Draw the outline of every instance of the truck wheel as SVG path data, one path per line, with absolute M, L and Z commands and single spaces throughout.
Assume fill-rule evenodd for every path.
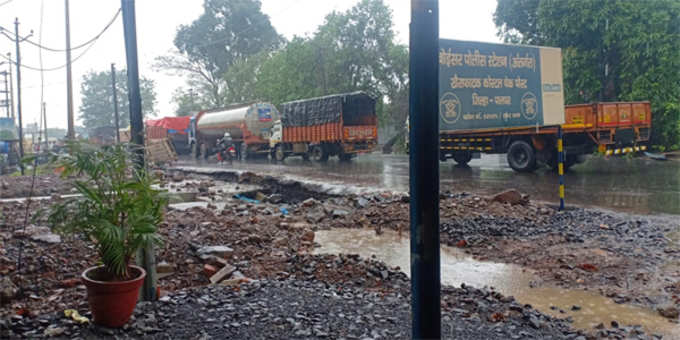
M 239 151 L 240 159 L 245 160 L 249 159 L 250 157 L 250 156 L 247 145 L 242 143 L 241 145 L 240 143 Z
M 564 171 L 567 172 L 573 165 L 578 164 L 582 162 L 581 157 L 577 155 L 567 155 L 565 160 L 564 163 Z M 558 172 L 558 157 L 556 149 L 553 154 L 553 155 L 548 162 L 548 165 L 553 171 Z
M 453 158 L 455 162 L 459 165 L 466 165 L 471 161 L 472 157 L 472 153 L 468 151 L 458 151 L 453 154 Z
M 195 159 L 199 159 L 200 155 L 200 150 L 198 145 L 194 143 L 191 146 L 192 151 L 191 151 Z
M 353 154 L 341 153 L 343 154 L 339 154 L 338 156 L 340 160 L 345 162 L 349 161 L 353 158 Z
M 519 140 L 513 142 L 510 146 L 507 153 L 507 160 L 509 164 L 512 169 L 518 172 L 532 172 L 536 167 L 536 156 L 534 150 L 531 145 L 524 141 Z
M 302 156 L 302 157 L 304 161 L 308 161 L 310 160 L 310 156 L 309 152 L 305 152 L 307 153 L 303 153 Z
M 276 145 L 274 153 L 274 158 L 275 156 L 276 161 L 281 162 L 285 160 L 286 156 L 284 151 L 282 145 Z
M 208 159 L 208 156 L 207 147 L 204 143 L 200 145 L 200 154 L 204 159 Z
M 329 157 L 328 153 L 322 145 L 316 145 L 312 147 L 311 152 L 311 156 L 314 161 L 319 162 L 325 162 L 327 161 Z

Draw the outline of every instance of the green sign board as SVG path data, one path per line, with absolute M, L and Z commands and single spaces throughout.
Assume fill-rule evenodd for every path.
M 439 60 L 439 96 L 440 130 L 489 130 L 507 128 L 564 124 L 564 108 L 561 61 L 561 50 L 553 48 L 447 40 L 441 39 L 440 43 Z

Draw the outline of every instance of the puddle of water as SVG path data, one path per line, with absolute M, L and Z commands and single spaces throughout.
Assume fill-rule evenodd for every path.
M 662 334 L 671 338 L 680 338 L 680 326 L 672 323 L 651 310 L 631 305 L 620 305 L 594 292 L 579 290 L 569 290 L 552 287 L 529 288 L 529 281 L 537 279 L 531 271 L 517 265 L 478 261 L 458 249 L 442 246 L 440 253 L 442 284 L 458 287 L 462 283 L 478 287 L 489 286 L 506 295 L 515 297 L 520 303 L 529 304 L 544 313 L 563 318 L 572 316 L 574 328 L 591 329 L 600 323 L 609 326 L 614 319 L 621 325 L 641 325 L 647 332 Z M 373 256 L 391 266 L 397 266 L 410 276 L 410 244 L 407 232 L 402 235 L 387 229 L 382 235 L 376 235 L 372 229 L 334 229 L 317 231 L 314 240 L 322 246 L 313 252 L 319 254 L 357 254 L 368 259 Z M 581 307 L 580 311 L 570 311 L 573 304 Z M 552 310 L 550 306 L 555 306 L 559 310 Z M 560 314 L 559 308 L 565 312 Z
M 170 207 L 177 210 L 187 210 L 194 207 L 207 208 L 209 203 L 210 202 L 204 201 L 197 201 L 195 202 L 185 202 L 181 203 L 169 204 L 169 208 Z M 226 206 L 226 202 L 213 202 L 212 204 L 216 206 L 216 211 L 221 210 Z
M 0 199 L 0 203 L 20 203 L 25 202 L 28 198 L 29 197 L 19 197 L 15 198 L 10 198 Z M 31 197 L 30 199 L 34 201 L 39 200 L 48 200 L 52 198 L 52 196 L 34 196 L 36 197 Z M 61 194 L 63 195 L 59 195 L 63 198 L 70 198 L 83 196 L 80 194 Z
M 168 193 L 168 200 L 171 205 L 180 203 L 189 202 L 193 202 L 197 201 L 198 192 L 175 192 L 173 193 Z
M 348 254 L 358 254 L 365 258 L 369 258 L 374 254 L 376 259 L 386 263 L 391 266 L 397 266 L 410 276 L 410 246 L 407 232 L 401 237 L 395 232 L 388 230 L 378 237 L 373 230 L 365 229 L 333 229 L 317 231 L 315 237 L 315 242 L 322 244 L 320 248 L 315 249 L 315 253 Z M 453 286 L 459 286 L 462 282 L 476 287 L 491 286 L 502 293 L 514 292 L 528 286 L 530 280 L 534 279 L 533 274 L 518 266 L 499 263 L 477 261 L 457 249 L 443 246 L 440 253 L 442 283 Z

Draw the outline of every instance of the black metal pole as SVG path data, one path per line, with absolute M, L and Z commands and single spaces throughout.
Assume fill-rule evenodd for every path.
M 20 66 L 21 62 L 20 49 L 19 28 L 19 23 L 18 18 L 15 18 L 15 35 L 16 51 L 17 93 L 17 107 L 19 139 L 20 165 L 21 175 L 25 175 L 25 171 L 23 163 L 24 152 L 23 141 L 22 109 L 21 102 L 21 71 Z
M 410 97 L 409 101 L 410 149 L 410 227 L 411 271 L 412 339 L 441 339 L 439 217 L 439 167 L 438 56 L 439 25 L 438 0 L 411 0 L 410 51 Z
M 127 79 L 129 103 L 131 132 L 131 142 L 136 145 L 135 149 L 136 155 L 136 166 L 139 171 L 145 171 L 144 156 L 144 139 L 143 122 L 138 70 L 135 11 L 135 4 L 134 0 L 121 0 L 126 50 L 127 68 Z M 140 262 L 147 273 L 142 291 L 143 300 L 150 301 L 156 300 L 156 276 L 154 251 L 153 244 L 139 251 L 137 259 Z
M 112 62 L 111 67 L 112 87 L 113 97 L 114 117 L 115 121 L 116 135 L 116 142 L 120 144 L 120 133 L 118 107 L 117 94 L 116 85 L 115 64 L 113 63 Z

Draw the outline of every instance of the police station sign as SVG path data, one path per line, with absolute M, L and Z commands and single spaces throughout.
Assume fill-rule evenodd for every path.
M 439 98 L 440 130 L 472 130 L 553 125 L 564 124 L 564 101 L 562 75 L 561 49 L 554 48 L 484 43 L 441 39 L 440 43 L 439 60 Z

